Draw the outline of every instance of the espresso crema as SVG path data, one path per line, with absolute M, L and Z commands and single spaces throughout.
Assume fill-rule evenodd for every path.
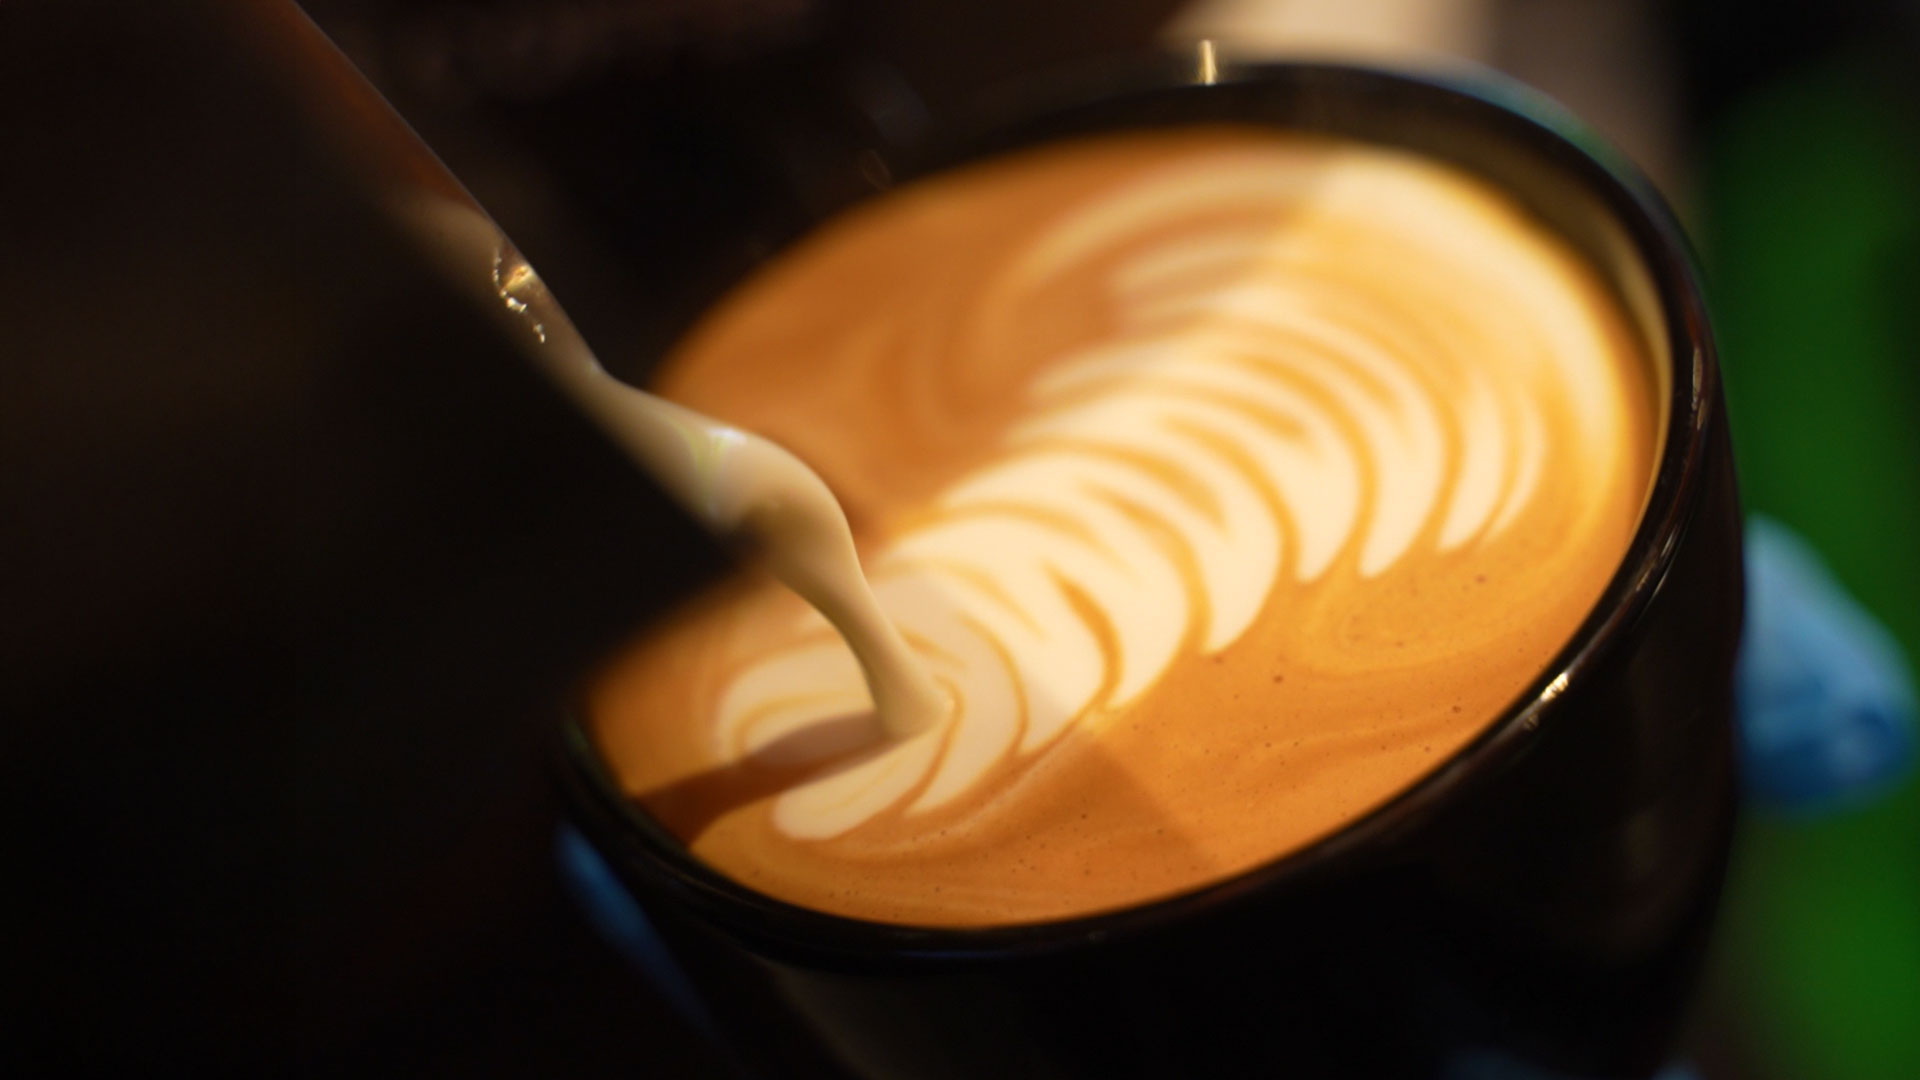
M 1501 194 L 1467 175 L 1408 153 L 1253 128 L 1107 136 L 1031 150 L 904 188 L 831 224 L 765 269 L 714 311 L 662 369 L 662 394 L 788 446 L 827 479 L 849 513 L 877 599 L 953 700 L 951 716 L 921 736 L 879 741 L 859 664 L 826 620 L 768 579 L 744 575 L 680 612 L 626 650 L 592 687 L 588 707 L 598 743 L 627 791 L 707 862 L 754 889 L 819 910 L 890 922 L 948 926 L 1021 923 L 1102 911 L 1199 887 L 1273 859 L 1339 829 L 1429 773 L 1515 702 L 1582 623 L 1623 556 L 1649 488 L 1656 438 L 1648 362 L 1594 269 Z

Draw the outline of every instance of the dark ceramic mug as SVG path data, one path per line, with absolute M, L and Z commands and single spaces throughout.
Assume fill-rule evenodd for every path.
M 1656 475 L 1642 522 L 1606 591 L 1567 646 L 1500 718 L 1432 774 L 1329 837 L 1222 883 L 1121 911 L 1042 924 L 980 929 L 912 928 L 802 910 L 721 877 L 624 798 L 580 725 L 567 728 L 564 775 L 580 830 L 639 902 L 751 1067 L 782 1075 L 802 1070 L 802 1056 L 871 1077 L 1197 1075 L 1428 1075 L 1461 1055 L 1484 1051 L 1567 1072 L 1620 1076 L 1650 1074 L 1667 1055 L 1704 947 L 1727 859 L 1734 804 L 1731 674 L 1741 621 L 1740 523 L 1716 357 L 1696 271 L 1673 218 L 1637 173 L 1549 101 L 1495 77 L 1433 78 L 1322 64 L 1224 67 L 1146 63 L 1015 100 L 1005 118 L 905 176 L 1076 134 L 1225 122 L 1329 133 L 1416 151 L 1471 171 L 1511 194 L 1599 269 L 1643 338 L 1663 398 Z

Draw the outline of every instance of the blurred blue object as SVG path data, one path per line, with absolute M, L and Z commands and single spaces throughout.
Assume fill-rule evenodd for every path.
M 622 886 L 604 859 L 574 827 L 563 824 L 557 832 L 555 853 L 562 880 L 600 937 L 645 974 L 664 998 L 686 1020 L 721 1047 L 718 1028 L 693 985 L 633 896 Z
M 1803 813 L 1830 811 L 1869 801 L 1898 782 L 1913 767 L 1916 749 L 1914 685 L 1907 665 L 1893 637 L 1852 599 L 1805 540 L 1778 522 L 1756 516 L 1748 523 L 1746 557 L 1748 588 L 1745 634 L 1736 678 L 1742 770 L 1748 799 L 1763 807 Z

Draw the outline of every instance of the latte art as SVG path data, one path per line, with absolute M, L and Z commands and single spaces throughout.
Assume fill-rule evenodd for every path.
M 1618 316 L 1583 265 L 1485 186 L 1418 158 L 1348 144 L 1218 132 L 1106 140 L 948 179 L 892 199 L 813 240 L 693 340 L 667 384 L 701 407 L 778 436 L 821 468 L 868 527 L 866 563 L 877 599 L 956 703 L 946 723 L 913 739 L 872 747 L 833 734 L 872 708 L 858 664 L 824 620 L 753 591 L 709 608 L 632 678 L 667 678 L 667 664 L 694 664 L 700 675 L 646 701 L 695 732 L 684 765 L 782 776 L 746 801 L 693 812 L 657 765 L 629 782 L 668 822 L 700 820 L 695 849 L 753 884 L 830 909 L 908 921 L 990 921 L 1092 909 L 1198 883 L 1276 855 L 1388 796 L 1475 732 L 1539 671 L 1597 595 L 1634 526 L 1650 463 L 1646 392 Z M 1182 825 L 1179 849 L 1143 873 L 1013 903 L 991 872 L 1047 851 L 1099 861 L 1104 847 L 1133 845 L 1153 819 Z M 818 387 L 795 399 L 742 395 L 739 356 L 783 338 L 817 341 Z M 898 268 L 888 301 L 824 329 L 799 312 L 810 292 L 857 285 L 862 257 Z M 861 393 L 872 442 L 835 454 L 818 428 Z M 1120 769 L 1152 796 L 1115 810 L 1073 771 Z M 1211 668 L 1241 692 L 1216 715 L 1180 705 Z M 995 233 L 942 273 L 935 239 L 963 240 L 949 214 Z M 1377 742 L 1400 742 L 1348 771 L 1297 749 Z M 1266 822 L 1316 782 L 1334 789 L 1289 826 Z M 1213 756 L 1226 798 L 1176 774 Z M 833 867 L 866 875 L 857 896 L 825 898 Z M 1368 700 L 1378 685 L 1428 688 L 1431 701 Z M 1499 577 L 1488 596 L 1419 598 Z M 1273 749 L 1275 730 L 1291 733 L 1296 774 Z M 1094 810 L 1051 822 L 1065 793 Z M 1192 836 L 1204 816 L 1227 836 Z M 916 407 L 927 431 L 899 430 Z
M 1443 551 L 1498 532 L 1524 510 L 1539 484 L 1550 414 L 1571 421 L 1551 434 L 1581 450 L 1583 471 L 1561 482 L 1599 489 L 1627 452 L 1607 438 L 1625 413 L 1603 337 L 1554 280 L 1561 268 L 1523 234 L 1464 235 L 1461 223 L 1489 213 L 1482 196 L 1364 156 L 1326 166 L 1306 184 L 1294 156 L 1249 154 L 1177 165 L 1107 196 L 1043 234 L 1010 264 L 1010 287 L 1032 293 L 1058 277 L 1093 272 L 1119 318 L 1111 336 L 1049 364 L 997 458 L 936 497 L 933 520 L 902 535 L 869 562 L 881 606 L 919 647 L 959 703 L 948 729 L 787 792 L 774 803 L 774 823 L 794 837 L 836 836 L 903 800 L 911 813 L 943 805 L 981 782 L 1005 755 L 1038 752 L 1067 728 L 1125 708 L 1156 682 L 1183 650 L 1213 653 L 1235 642 L 1260 611 L 1283 568 L 1305 583 L 1347 554 L 1366 577 L 1388 571 L 1421 542 Z M 717 752 L 738 759 L 818 721 L 870 708 L 859 671 L 820 618 L 799 619 L 795 643 L 741 672 L 720 703 Z M 1260 235 L 1261 223 L 1288 220 L 1309 199 L 1317 222 Z M 1219 223 L 1168 236 L 1164 229 L 1197 212 Z M 1370 249 L 1386 264 L 1355 276 L 1356 250 Z M 1443 320 L 1420 301 L 1444 293 Z

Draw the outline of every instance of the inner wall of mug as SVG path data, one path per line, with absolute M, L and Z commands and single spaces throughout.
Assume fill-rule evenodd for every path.
M 1690 289 L 1687 256 L 1636 178 L 1594 155 L 1606 153 L 1583 128 L 1548 104 L 1503 81 L 1443 86 L 1411 76 L 1334 66 L 1278 65 L 1235 70 L 1226 81 L 1204 85 L 1159 85 L 1089 98 L 1085 104 L 1032 113 L 1035 119 L 1004 125 L 905 176 L 924 175 L 1044 143 L 1114 132 L 1226 124 L 1326 134 L 1409 150 L 1449 163 L 1492 183 L 1519 202 L 1595 267 L 1623 306 L 1651 364 L 1656 440 L 1640 522 L 1612 582 L 1586 621 L 1529 690 L 1445 762 L 1378 806 L 1304 848 L 1284 852 L 1251 870 L 1179 895 L 1152 900 L 1118 911 L 989 928 L 921 928 L 879 923 L 800 908 L 742 886 L 705 864 L 624 796 L 586 734 L 575 726 L 568 747 L 605 821 L 621 833 L 619 849 L 634 859 L 625 869 L 651 879 L 754 937 L 772 936 L 803 947 L 912 940 L 917 945 L 1021 942 L 1064 932 L 1063 941 L 1087 928 L 1172 914 L 1197 898 L 1260 884 L 1353 846 L 1388 817 L 1432 805 L 1484 741 L 1539 702 L 1541 690 L 1606 633 L 1599 613 L 1636 599 L 1627 584 L 1661 549 L 1666 516 L 1652 498 L 1672 499 L 1687 440 L 1679 437 L 1695 386 L 1675 368 L 1676 340 L 1686 321 L 1680 310 Z

